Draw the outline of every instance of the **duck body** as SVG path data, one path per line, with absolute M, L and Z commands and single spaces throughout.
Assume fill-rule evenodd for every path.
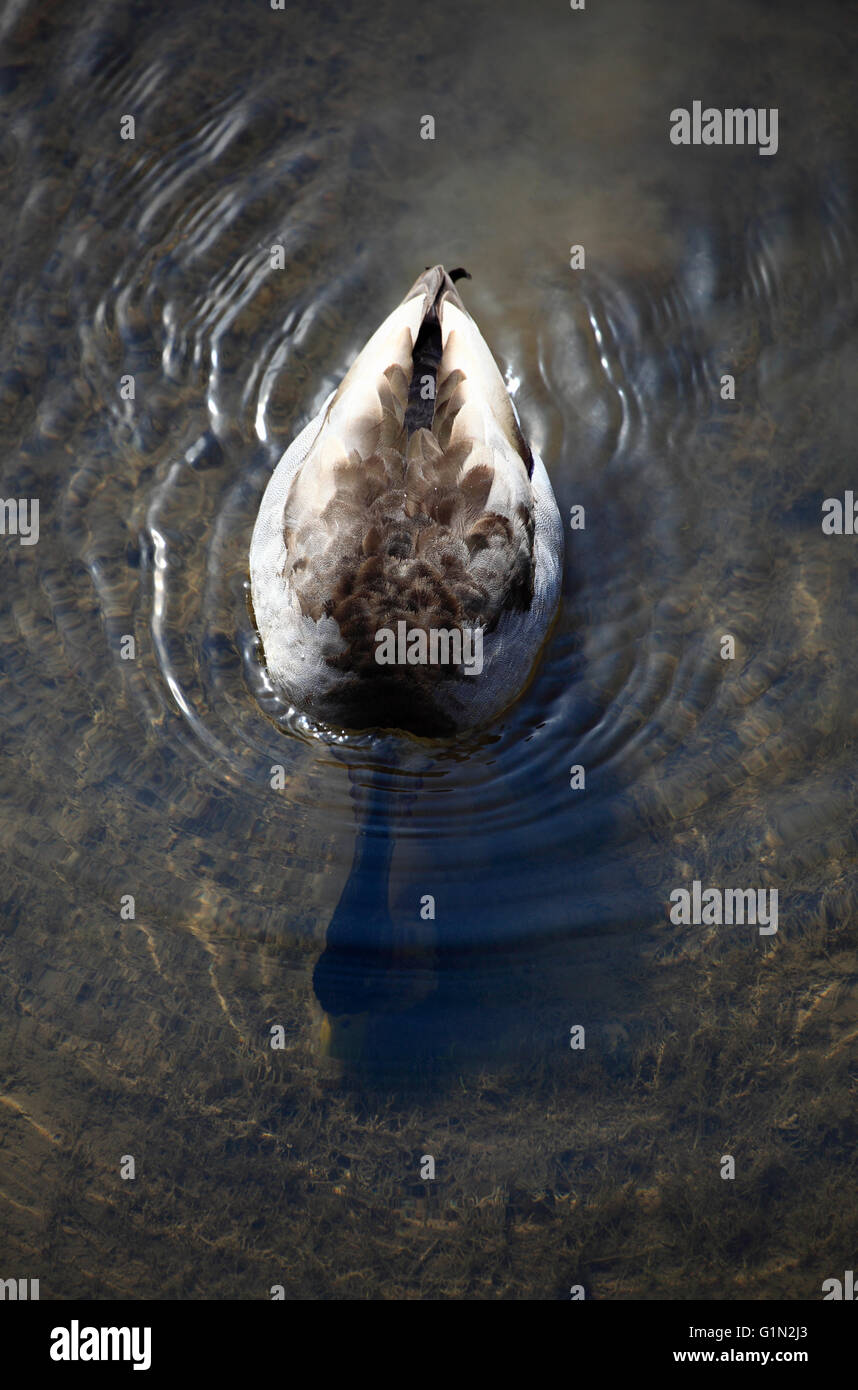
M 315 719 L 349 728 L 387 727 L 430 737 L 447 736 L 488 721 L 508 706 L 527 682 L 554 617 L 561 589 L 563 530 L 544 463 L 528 449 L 499 368 L 457 292 L 454 278 L 439 265 L 427 270 L 369 340 L 337 388 L 285 452 L 268 483 L 254 528 L 249 556 L 253 609 L 271 681 L 285 698 Z

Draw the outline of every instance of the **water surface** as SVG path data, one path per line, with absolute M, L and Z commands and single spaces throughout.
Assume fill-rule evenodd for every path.
M 855 838 L 856 539 L 822 534 L 821 502 L 856 486 L 855 17 L 840 7 L 553 5 L 239 7 L 208 4 L 15 4 L 2 18 L 0 493 L 40 502 L 39 543 L 2 536 L 3 952 L 3 1246 L 48 1297 L 262 1297 L 277 1282 L 293 1297 L 564 1297 L 577 1282 L 593 1297 L 813 1297 L 855 1254 Z M 523 698 L 495 725 L 444 745 L 316 728 L 272 696 L 247 608 L 247 547 L 262 492 L 278 457 L 425 264 L 468 267 L 464 294 L 514 393 L 527 435 L 546 460 L 563 517 L 583 506 L 586 527 L 568 531 L 563 607 L 543 662 Z M 671 925 L 669 893 L 693 882 L 779 890 L 779 933 Z M 668 114 L 693 102 L 779 109 L 779 152 L 671 145 Z M 312 981 L 328 933 L 359 951 L 360 970 L 338 983 L 357 1019 L 338 1066 L 322 1054 L 323 1012 Z M 717 1164 L 734 1152 L 740 1173 L 727 1194 Z M 437 1157 L 436 1183 L 419 1180 L 422 1154 Z M 137 1158 L 134 1183 L 119 1180 L 121 1155 Z M 569 1049 L 570 1027 L 581 1024 L 588 1047 Z

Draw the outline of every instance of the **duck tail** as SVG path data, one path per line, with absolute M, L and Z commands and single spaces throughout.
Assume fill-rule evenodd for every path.
M 424 312 L 424 320 L 436 320 L 441 301 L 445 295 L 451 297 L 467 313 L 454 284 L 461 279 L 472 279 L 470 273 L 460 266 L 448 272 L 442 264 L 426 268 L 414 283 L 402 301 L 404 303 L 422 293 L 426 295 L 426 306 Z
M 459 267 L 447 272 L 442 264 L 427 268 L 414 284 L 403 302 L 407 301 L 420 293 L 426 293 L 426 305 L 412 355 L 413 364 L 405 422 L 406 437 L 410 438 L 420 428 L 431 428 L 434 413 L 435 391 L 438 369 L 442 354 L 442 339 L 439 316 L 439 307 L 443 298 L 451 298 L 463 312 L 468 313 L 455 288 L 455 281 L 464 278 L 472 278 L 464 268 Z M 431 377 L 432 389 L 427 390 L 427 382 Z

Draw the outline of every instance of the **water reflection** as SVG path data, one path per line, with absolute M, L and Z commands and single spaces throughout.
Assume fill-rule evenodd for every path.
M 341 1230 L 342 1188 L 368 1241 L 428 1140 L 455 1153 L 441 1259 L 395 1282 L 379 1253 L 369 1285 L 469 1297 L 473 1194 L 514 1224 L 553 1197 L 539 1269 L 511 1257 L 508 1289 L 561 1296 L 575 1261 L 603 1297 L 738 1290 L 731 1248 L 774 1163 L 805 1163 L 792 1208 L 772 1214 L 793 1251 L 805 1249 L 804 1181 L 843 1201 L 855 945 L 855 565 L 849 538 L 821 535 L 820 502 L 854 485 L 855 162 L 848 15 L 755 4 L 699 15 L 665 4 L 539 13 L 515 3 L 412 13 L 384 2 L 372 10 L 91 4 L 58 10 L 35 0 L 4 12 L 2 187 L 2 497 L 40 498 L 39 545 L 2 538 L 3 850 L 8 873 L 4 1047 L 36 1128 L 21 1120 L 13 1248 L 44 1248 L 32 1230 L 70 1212 L 50 1258 L 53 1291 L 138 1292 L 255 1296 L 270 1283 L 271 1244 L 304 1252 L 287 1282 L 293 1295 L 338 1287 L 310 1258 L 308 1229 Z M 320 406 L 403 283 L 434 261 L 470 267 L 469 304 L 510 380 L 527 434 L 546 461 L 564 518 L 582 506 L 587 525 L 569 532 L 562 615 L 533 684 L 505 718 L 473 738 L 437 746 L 319 729 L 276 700 L 260 667 L 247 604 L 247 548 L 260 497 L 282 448 Z M 693 881 L 779 888 L 781 928 L 774 944 L 669 926 L 668 892 Z M 723 1228 L 712 1275 L 689 1273 L 688 1242 L 709 1189 L 687 1155 L 721 1142 L 735 1115 L 757 1176 Z M 667 114 L 694 99 L 781 107 L 779 154 L 671 146 Z M 116 1210 L 111 1155 L 146 1141 L 161 1184 L 149 1197 L 166 1230 L 178 1219 L 198 1263 L 186 1273 L 134 1213 L 117 1217 L 140 1263 L 121 1269 L 101 1213 Z M 400 1088 L 381 1158 L 349 1092 L 317 1093 L 321 1029 L 330 1050 Z M 768 1264 L 759 1230 L 744 1256 L 754 1292 L 815 1296 L 801 1273 Z M 223 1239 L 248 1265 L 205 1265 L 224 1188 L 236 1202 Z M 623 1244 L 645 1250 L 663 1220 L 648 1270 L 598 1260 Z M 583 1021 L 592 1047 L 570 1073 L 569 1027 Z M 76 1140 L 86 1122 L 105 1138 L 96 1156 Z M 327 1271 L 352 1256 L 320 1235 Z M 241 1241 L 270 1199 L 272 1228 Z M 395 1148 L 411 1096 L 424 1107 Z M 418 139 L 424 112 L 436 114 L 436 141 Z M 569 269 L 571 245 L 586 247 L 586 271 Z M 287 1170 L 293 1214 L 275 1205 Z M 330 1035 L 354 1017 L 357 1043 Z M 135 115 L 135 140 L 120 138 L 122 115 Z

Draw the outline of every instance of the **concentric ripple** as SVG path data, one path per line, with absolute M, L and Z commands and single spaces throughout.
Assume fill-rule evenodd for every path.
M 659 923 L 674 882 L 725 870 L 805 896 L 816 892 L 855 778 L 842 728 L 853 725 L 854 647 L 843 647 L 843 620 L 855 614 L 854 562 L 819 529 L 820 500 L 852 484 L 851 442 L 825 408 L 835 378 L 849 391 L 856 286 L 851 186 L 841 164 L 782 163 L 759 179 L 743 151 L 720 151 L 723 173 L 703 181 L 646 125 L 632 150 L 595 130 L 571 147 L 569 95 L 558 74 L 514 111 L 518 155 L 510 159 L 505 126 L 473 118 L 497 104 L 492 73 L 511 62 L 499 34 L 491 52 L 469 48 L 463 17 L 460 61 L 436 77 L 433 100 L 456 114 L 457 160 L 387 114 L 426 78 L 405 17 L 390 6 L 391 49 L 404 55 L 395 73 L 384 71 L 358 16 L 343 12 L 333 43 L 321 17 L 304 11 L 300 52 L 263 6 L 209 26 L 191 6 L 128 18 L 93 3 L 45 24 L 43 73 L 6 69 L 12 118 L 0 144 L 2 188 L 15 202 L 15 242 L 3 283 L 3 495 L 40 498 L 39 546 L 3 548 L 6 749 L 28 778 L 25 810 L 6 824 L 7 850 L 33 869 L 47 851 L 73 890 L 112 905 L 131 879 L 162 922 L 200 919 L 296 944 L 304 968 L 318 951 L 351 848 L 360 788 L 382 787 L 396 824 L 390 900 L 411 902 L 420 885 L 448 903 L 443 940 L 521 947 L 543 935 L 574 937 Z M 472 309 L 515 389 L 526 431 L 545 458 L 565 520 L 583 507 L 583 527 L 568 526 L 563 611 L 526 694 L 493 726 L 447 744 L 320 728 L 276 698 L 264 671 L 247 604 L 247 554 L 254 518 L 272 467 L 418 270 L 436 259 L 469 266 Z M 45 68 L 54 75 L 51 122 L 37 99 Z M 570 240 L 587 245 L 586 273 L 569 268 Z

